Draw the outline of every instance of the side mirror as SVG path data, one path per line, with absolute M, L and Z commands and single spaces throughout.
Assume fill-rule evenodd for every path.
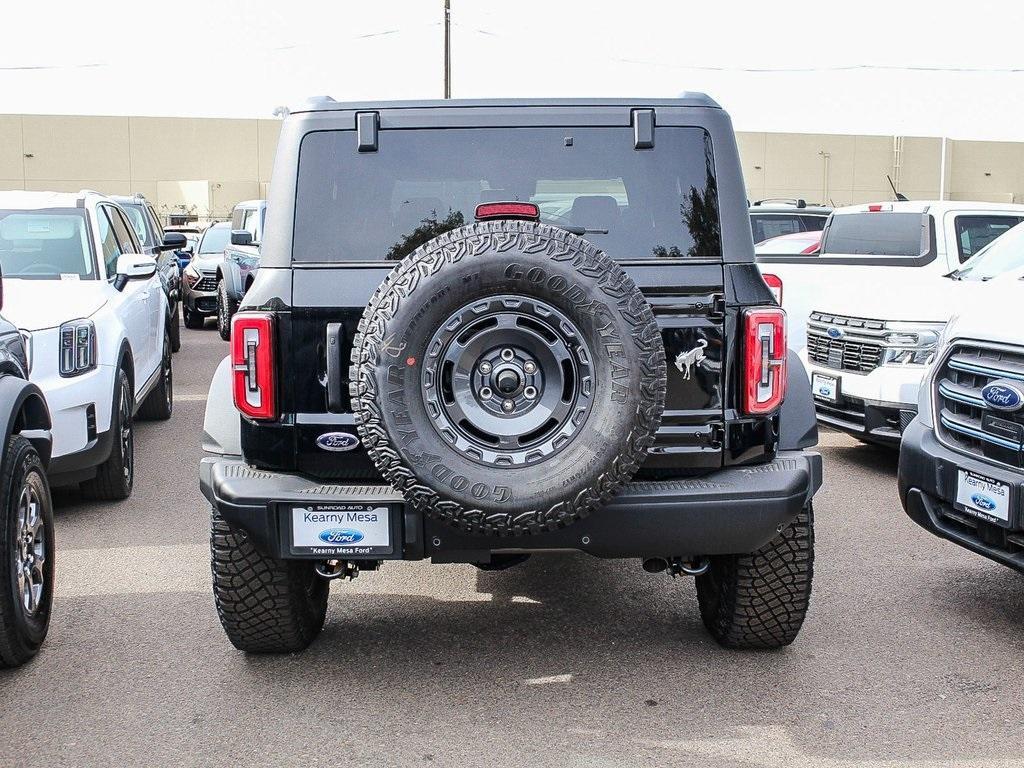
M 252 234 L 246 230 L 232 230 L 231 233 L 230 241 L 232 245 L 241 246 L 248 246 L 252 244 Z
M 159 247 L 159 251 L 178 250 L 184 248 L 187 244 L 187 238 L 183 233 L 177 232 L 169 232 L 164 234 L 163 243 Z
M 122 290 L 129 280 L 138 279 L 146 279 L 156 274 L 157 264 L 154 258 L 143 254 L 124 254 L 118 257 L 116 268 L 115 288 Z

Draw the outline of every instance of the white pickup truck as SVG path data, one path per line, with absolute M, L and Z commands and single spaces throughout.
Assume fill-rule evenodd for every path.
M 818 419 L 868 442 L 896 444 L 915 413 L 920 382 L 944 325 L 958 305 L 979 293 L 985 269 L 962 270 L 963 280 L 954 279 L 965 262 L 1024 219 L 1024 205 L 918 201 L 870 204 L 837 209 L 825 227 L 819 256 L 764 256 L 759 260 L 763 272 L 776 274 L 782 283 L 783 304 L 791 321 L 791 346 L 799 351 L 811 377 Z

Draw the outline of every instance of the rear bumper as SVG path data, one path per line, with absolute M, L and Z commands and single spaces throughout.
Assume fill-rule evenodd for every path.
M 200 464 L 200 486 L 204 495 L 226 520 L 244 529 L 258 548 L 275 557 L 290 558 L 287 524 L 289 509 L 308 504 L 366 504 L 390 509 L 395 553 L 385 556 L 392 559 L 430 559 L 448 562 L 486 562 L 492 553 L 578 550 L 600 557 L 691 557 L 754 551 L 775 537 L 811 499 L 822 483 L 821 456 L 814 451 L 780 453 L 772 463 L 725 469 L 694 479 L 632 482 L 606 506 L 565 529 L 534 535 L 504 538 L 469 535 L 423 516 L 387 485 L 326 485 L 300 476 L 252 469 L 239 458 L 207 457 Z
M 901 447 L 898 476 L 899 497 L 908 516 L 931 533 L 1024 573 L 1024 472 L 978 460 L 947 448 L 938 441 L 933 431 L 916 420 L 906 429 Z M 954 507 L 960 468 L 1008 484 L 1012 490 L 1008 524 L 987 522 Z

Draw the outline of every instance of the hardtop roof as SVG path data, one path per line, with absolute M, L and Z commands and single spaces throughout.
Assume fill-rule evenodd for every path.
M 289 112 L 293 113 L 344 111 L 379 111 L 409 109 L 496 108 L 514 108 L 616 107 L 653 108 L 664 107 L 721 109 L 720 105 L 703 92 L 685 92 L 678 97 L 636 98 L 609 98 L 605 97 L 540 99 L 530 98 L 457 99 L 407 100 L 371 102 L 339 102 L 329 96 L 311 97 Z

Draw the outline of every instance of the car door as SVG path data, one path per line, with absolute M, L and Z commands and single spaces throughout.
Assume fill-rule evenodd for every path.
M 152 278 L 148 280 L 128 280 L 122 291 L 116 292 L 114 300 L 118 314 L 122 319 L 131 348 L 136 374 L 136 387 L 141 386 L 149 377 L 154 369 L 154 329 L 151 319 L 151 300 L 154 284 Z M 122 212 L 112 205 L 100 205 L 98 219 L 99 233 L 107 269 L 107 276 L 111 281 L 116 273 L 116 258 L 122 254 L 143 252 L 140 243 L 131 233 L 130 225 Z

